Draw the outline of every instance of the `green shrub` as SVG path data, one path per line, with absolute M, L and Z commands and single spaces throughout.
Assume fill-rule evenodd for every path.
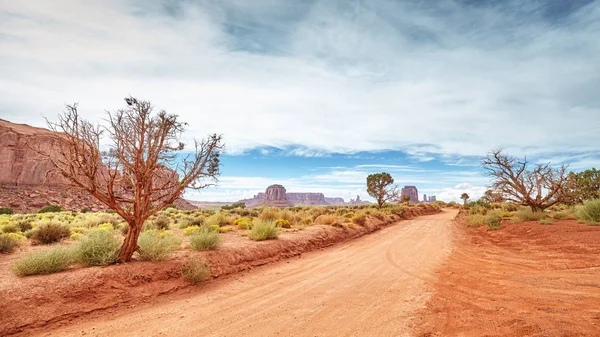
M 466 218 L 467 223 L 469 227 L 478 227 L 486 223 L 486 219 L 484 215 L 480 214 L 471 214 L 473 215 L 468 215 Z
M 155 229 L 162 230 L 167 230 L 170 228 L 171 220 L 171 219 L 165 216 L 160 216 L 152 222 Z
M 67 226 L 57 222 L 48 221 L 42 223 L 33 234 L 31 238 L 34 242 L 42 244 L 49 244 L 54 243 L 69 237 L 71 235 L 70 228 Z
M 232 230 L 233 229 L 232 226 L 222 226 L 224 227 L 220 227 L 216 230 L 220 233 L 226 233 Z
M 19 229 L 16 224 L 12 223 L 6 225 L 2 228 L 2 232 L 5 233 L 14 233 L 19 232 Z
M 0 214 L 5 214 L 9 215 L 14 213 L 13 209 L 12 208 L 2 207 L 4 208 L 0 208 Z
M 220 237 L 218 232 L 212 230 L 206 227 L 204 227 L 190 237 L 190 245 L 193 249 L 198 250 L 211 250 L 216 248 L 220 245 L 221 241 Z
M 138 240 L 139 252 L 140 257 L 145 260 L 158 261 L 166 259 L 175 251 L 180 247 L 181 243 L 180 239 L 174 236 L 171 232 L 155 230 L 149 230 L 141 233 Z
M 12 268 L 14 273 L 19 277 L 42 274 L 49 274 L 65 270 L 75 259 L 75 251 L 71 248 L 58 246 L 50 249 L 31 253 L 20 258 L 14 262 Z
M 39 209 L 38 213 L 45 213 L 58 212 L 62 212 L 63 210 L 63 208 L 57 205 L 46 205 L 48 206 L 44 206 L 40 211 Z
M 279 219 L 275 221 L 276 226 L 283 228 L 291 228 L 291 225 L 289 221 L 284 219 Z
M 596 223 L 600 221 L 600 199 L 593 199 L 587 201 L 581 206 L 576 209 L 575 214 L 578 218 L 589 224 L 590 223 Z
M 81 240 L 77 248 L 77 259 L 83 264 L 87 266 L 99 266 L 108 265 L 114 263 L 118 254 L 121 243 L 118 239 L 113 236 L 111 232 L 100 229 L 91 229 Z
M 533 212 L 530 207 L 524 207 L 520 209 L 513 215 L 523 221 L 538 221 L 543 218 L 546 217 L 545 213 L 541 211 Z
M 551 219 L 540 219 L 539 222 L 540 224 L 547 225 L 554 223 L 555 220 Z
M 352 218 L 352 222 L 360 226 L 364 226 L 366 223 L 367 218 L 365 214 L 358 214 Z
M 238 226 L 238 229 L 250 229 L 252 226 L 252 221 L 251 219 L 246 217 L 241 217 L 243 218 L 239 218 L 234 221 L 234 225 Z
M 248 231 L 248 236 L 251 240 L 258 241 L 273 239 L 275 239 L 278 237 L 279 233 L 278 229 L 274 222 L 270 221 L 259 220 L 254 223 L 251 230 Z
M 186 236 L 190 236 L 196 234 L 201 231 L 201 228 L 203 227 L 197 226 L 190 226 L 186 228 L 185 228 L 183 232 L 184 235 Z
M 182 277 L 191 281 L 196 284 L 198 284 L 210 277 L 210 269 L 208 265 L 205 261 L 198 257 L 192 257 L 187 260 L 182 266 Z
M 1 234 L 3 235 L 0 235 L 0 253 L 6 254 L 7 253 L 12 253 L 17 246 L 18 244 L 17 240 L 13 237 L 5 234 Z
M 21 232 L 25 232 L 32 229 L 33 228 L 32 224 L 30 220 L 21 220 L 16 223 L 16 224 L 19 229 Z
M 485 222 L 489 229 L 494 230 L 499 229 L 502 227 L 501 222 L 502 219 L 501 214 L 503 212 L 495 211 L 489 211 L 485 217 Z

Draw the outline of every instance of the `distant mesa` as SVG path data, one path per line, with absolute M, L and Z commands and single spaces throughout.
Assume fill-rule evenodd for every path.
M 423 200 L 419 202 L 419 197 L 417 188 L 416 186 L 412 186 L 406 185 L 408 186 L 404 186 L 401 190 L 401 196 L 407 195 L 411 196 L 410 197 L 409 203 L 414 204 L 421 202 L 424 203 L 431 203 L 436 201 L 436 196 L 427 196 L 425 193 L 423 196 Z
M 359 196 L 355 199 L 351 199 L 351 202 L 346 203 L 343 198 L 337 197 L 330 198 L 325 197 L 323 193 L 312 193 L 308 192 L 304 193 L 295 193 L 297 192 L 288 193 L 283 185 L 275 184 L 268 187 L 265 192 L 260 192 L 252 198 L 243 200 L 239 200 L 245 203 L 247 207 L 269 206 L 272 207 L 288 207 L 301 205 L 302 206 L 318 206 L 341 205 L 357 205 L 370 204 L 367 202 L 361 201 Z

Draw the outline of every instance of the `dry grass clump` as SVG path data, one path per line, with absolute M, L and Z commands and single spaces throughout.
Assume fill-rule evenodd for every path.
M 326 214 L 324 214 L 319 216 L 315 219 L 315 223 L 318 224 L 326 225 L 330 225 L 334 224 L 338 220 L 338 216 L 334 215 Z
M 75 259 L 76 253 L 72 248 L 59 246 L 51 249 L 31 253 L 20 258 L 13 263 L 12 269 L 15 274 L 20 277 L 32 275 L 45 274 L 53 273 L 65 270 Z
M 546 217 L 545 213 L 541 211 L 533 212 L 531 208 L 529 207 L 524 207 L 515 212 L 514 214 L 515 218 L 517 218 L 522 221 L 538 221 Z
M 206 280 L 210 277 L 210 269 L 208 265 L 205 261 L 198 257 L 190 257 L 182 266 L 182 277 L 194 283 L 194 284 L 198 284 Z
M 149 230 L 141 233 L 138 240 L 138 244 L 139 248 L 138 252 L 140 257 L 145 260 L 158 261 L 166 259 L 181 246 L 181 240 L 173 235 L 171 232 L 153 229 L 155 230 Z
M 31 238 L 35 243 L 44 244 L 51 244 L 62 240 L 66 238 L 70 237 L 71 233 L 70 231 L 70 227 L 57 222 L 50 220 L 40 222 L 40 223 L 36 230 L 33 234 Z
M 283 219 L 277 219 L 275 222 L 275 223 L 277 227 L 286 228 L 291 228 L 291 224 L 290 224 L 289 220 Z
M 258 241 L 273 239 L 275 239 L 279 236 L 279 231 L 275 223 L 271 221 L 258 220 L 253 224 L 252 229 L 248 231 L 248 236 L 251 240 Z
M 83 236 L 77 248 L 77 259 L 83 264 L 87 266 L 104 266 L 114 263 L 118 254 L 121 243 L 120 240 L 114 237 L 111 232 L 100 229 L 93 229 L 87 232 L 87 235 Z
M 600 222 L 600 199 L 593 199 L 587 201 L 581 206 L 576 209 L 575 214 L 578 218 L 588 224 L 593 225 Z
M 501 228 L 502 226 L 501 222 L 502 218 L 502 214 L 503 212 L 499 210 L 492 210 L 494 211 L 489 211 L 485 217 L 485 222 L 488 227 L 488 229 L 492 230 L 496 230 Z
M 13 237 L 6 234 L 2 234 L 1 236 L 0 234 L 0 253 L 6 254 L 8 253 L 12 253 L 14 250 L 18 245 L 18 241 Z
M 266 208 L 268 209 L 265 209 L 259 214 L 258 218 L 265 221 L 275 221 L 279 216 L 279 210 L 275 208 Z
M 475 228 L 479 227 L 484 224 L 486 219 L 484 215 L 480 214 L 471 214 L 466 217 L 467 224 L 469 227 L 473 227 Z
M 190 245 L 193 249 L 202 251 L 203 250 L 210 250 L 215 249 L 221 244 L 221 239 L 219 233 L 206 227 L 204 227 L 190 237 Z
M 366 224 L 367 218 L 366 214 L 362 213 L 358 213 L 352 218 L 352 222 L 360 226 L 364 226 Z

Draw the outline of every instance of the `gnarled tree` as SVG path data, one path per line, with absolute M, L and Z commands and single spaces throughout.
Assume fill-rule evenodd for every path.
M 532 170 L 528 170 L 528 162 L 526 158 L 521 159 L 507 155 L 501 149 L 497 149 L 490 152 L 482 161 L 482 167 L 486 170 L 488 175 L 492 178 L 492 183 L 491 188 L 502 195 L 505 200 L 510 201 L 531 207 L 533 211 L 540 211 L 557 203 L 564 199 L 564 191 L 567 178 L 567 167 L 563 165 L 557 168 L 551 167 L 550 164 L 537 164 L 533 166 Z
M 186 124 L 179 121 L 178 116 L 162 110 L 155 113 L 150 102 L 129 97 L 125 99 L 127 108 L 108 113 L 107 126 L 92 123 L 80 117 L 77 104 L 67 105 L 64 113 L 60 114 L 56 123 L 48 122 L 49 127 L 63 135 L 64 141 L 59 149 L 59 155 L 50 157 L 57 170 L 74 185 L 88 192 L 122 217 L 128 224 L 128 232 L 118 255 L 117 262 L 128 262 L 138 247 L 137 241 L 144 222 L 151 216 L 172 203 L 181 196 L 186 188 L 201 189 L 215 184 L 219 173 L 219 157 L 223 148 L 221 136 L 214 134 L 199 142 L 194 140 L 195 150 L 184 156 L 177 155 L 185 146 L 179 140 Z M 101 151 L 101 141 L 105 135 L 109 140 L 108 151 Z

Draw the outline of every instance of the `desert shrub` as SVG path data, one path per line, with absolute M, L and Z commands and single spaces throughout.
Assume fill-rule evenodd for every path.
M 551 217 L 556 220 L 560 220 L 566 218 L 567 215 L 563 213 L 559 212 L 556 213 Z
M 208 265 L 205 261 L 198 257 L 192 257 L 187 260 L 182 266 L 182 277 L 193 282 L 193 283 L 198 284 L 203 281 L 210 277 L 210 269 Z
M 49 244 L 57 242 L 63 239 L 68 238 L 71 234 L 70 228 L 67 226 L 57 222 L 48 221 L 40 224 L 33 234 L 31 238 L 35 243 L 44 244 Z
M 185 228 L 183 232 L 184 235 L 186 236 L 190 236 L 196 234 L 201 231 L 201 228 L 203 227 L 197 226 L 190 226 L 186 228 Z
M 365 214 L 357 214 L 352 218 L 352 222 L 360 226 L 364 226 L 366 223 L 367 218 Z
M 523 221 L 537 221 L 545 217 L 546 216 L 544 212 L 539 211 L 535 212 L 532 211 L 530 207 L 524 207 L 515 212 L 514 216 L 518 218 Z
M 512 203 L 503 203 L 502 205 L 502 209 L 505 211 L 510 212 L 514 212 L 518 210 L 519 208 L 516 204 Z
M 181 243 L 180 239 L 176 237 L 170 232 L 159 230 L 148 230 L 140 234 L 138 241 L 140 257 L 145 260 L 157 261 L 164 260 L 180 247 Z
M 4 207 L 2 208 L 0 208 L 0 214 L 5 214 L 9 215 L 14 213 L 13 209 L 12 208 Z
M 269 221 L 274 221 L 278 218 L 278 214 L 279 212 L 277 209 L 269 208 L 264 210 L 259 214 L 258 218 L 262 220 Z
M 86 207 L 83 207 L 80 211 L 80 213 L 87 213 L 91 211 L 90 208 Z
M 70 237 L 70 239 L 76 241 L 81 239 L 81 234 L 79 233 L 72 233 Z
M 501 216 L 502 212 L 496 211 L 489 211 L 485 217 L 485 222 L 489 229 L 493 230 L 498 229 L 500 229 L 502 225 L 501 224 L 502 217 Z
M 315 219 L 315 223 L 320 224 L 327 225 L 331 225 L 336 222 L 336 221 L 338 217 L 334 215 L 324 214 L 322 215 L 321 215 Z
M 57 205 L 49 205 L 45 206 L 37 212 L 40 213 L 45 213 L 62 212 L 63 210 L 63 208 Z
M 472 215 L 478 214 L 485 215 L 486 215 L 487 211 L 487 208 L 481 205 L 475 204 L 469 207 L 469 214 Z
M 22 233 L 32 229 L 33 228 L 32 224 L 30 220 L 25 220 L 19 220 L 16 224 L 16 225 Z
M 77 259 L 83 264 L 87 266 L 99 266 L 108 265 L 114 263 L 118 254 L 121 241 L 114 237 L 111 232 L 100 229 L 91 229 L 81 240 L 77 248 Z
M 45 274 L 53 273 L 65 270 L 75 259 L 75 251 L 71 248 L 58 246 L 50 249 L 31 253 L 20 258 L 13 263 L 12 269 L 15 274 L 20 277 L 32 275 Z
M 220 233 L 226 233 L 232 230 L 233 229 L 232 226 L 225 226 L 217 228 L 217 231 Z
M 193 249 L 198 250 L 211 250 L 216 248 L 220 245 L 221 241 L 220 237 L 218 232 L 211 230 L 205 227 L 201 229 L 201 230 L 190 237 L 190 245 Z
M 547 225 L 551 224 L 555 222 L 555 220 L 547 218 L 543 218 L 545 219 L 540 219 L 539 222 L 540 224 Z
M 114 230 L 114 228 L 113 224 L 109 223 L 105 223 L 98 225 L 98 227 L 97 228 L 102 230 L 110 232 Z
M 168 230 L 169 228 L 171 223 L 171 219 L 165 216 L 160 216 L 152 222 L 154 228 L 160 230 Z
M 243 218 L 239 218 L 234 221 L 234 225 L 238 226 L 238 229 L 250 229 L 252 226 L 252 221 L 251 219 L 246 217 L 241 217 Z
M 291 228 L 291 224 L 290 224 L 289 220 L 281 219 L 277 219 L 275 222 L 276 226 L 283 228 Z
M 2 228 L 2 232 L 5 233 L 14 233 L 19 232 L 19 229 L 16 224 L 12 223 L 6 225 Z
M 486 222 L 486 219 L 484 215 L 480 214 L 471 214 L 466 217 L 466 221 L 469 227 L 478 227 L 482 225 Z
M 279 231 L 275 223 L 271 221 L 259 220 L 254 223 L 251 230 L 248 231 L 248 236 L 251 240 L 258 241 L 273 239 L 277 238 L 279 234 Z
M 212 215 L 210 216 L 204 220 L 204 225 L 211 227 L 216 226 L 218 227 L 227 225 L 231 225 L 233 224 L 235 219 L 232 217 L 228 215 L 223 212 L 219 212 Z
M 576 209 L 575 214 L 577 217 L 587 223 L 596 223 L 600 221 L 600 199 L 593 199 L 587 201 L 581 206 Z
M 310 225 L 312 222 L 311 218 L 304 218 L 301 220 L 301 224 L 306 225 Z
M 8 253 L 12 253 L 17 246 L 18 246 L 18 244 L 17 240 L 13 237 L 6 234 L 2 234 L 1 236 L 0 234 L 0 253 L 4 254 Z

